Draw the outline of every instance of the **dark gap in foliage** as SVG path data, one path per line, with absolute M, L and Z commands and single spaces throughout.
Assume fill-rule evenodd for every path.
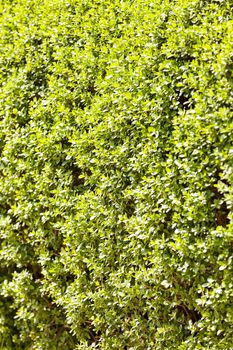
M 95 82 L 91 82 L 86 86 L 85 90 L 93 95 L 93 96 L 97 93 L 95 84 L 93 83 Z
M 127 217 L 129 218 L 133 216 L 135 212 L 135 201 L 132 199 L 127 199 L 129 200 L 125 201 L 125 209 Z
M 73 111 L 76 108 L 78 108 L 82 110 L 84 110 L 86 107 L 87 106 L 84 100 L 80 95 L 79 93 L 78 95 L 77 95 L 72 99 L 68 99 L 68 97 L 65 101 L 65 106 L 69 108 L 71 110 L 69 111 Z
M 172 222 L 172 217 L 174 213 L 173 209 L 170 208 L 165 214 L 163 219 L 161 220 L 160 225 L 160 229 L 162 230 L 162 234 L 163 232 L 165 238 L 169 238 L 167 237 L 170 236 L 170 225 Z
M 6 264 L 2 261 L 1 260 L 0 269 L 1 272 L 0 277 L 0 283 L 1 283 L 5 280 L 9 282 L 12 278 L 12 274 L 16 271 L 17 271 L 17 267 L 16 263 L 12 262 L 11 263 L 7 262 Z M 0 247 L 2 250 L 1 244 L 6 242 L 3 241 L 5 240 L 0 239 Z
M 177 99 L 183 110 L 187 110 L 193 107 L 193 103 L 195 103 L 191 100 L 191 96 L 187 94 L 183 93 L 179 93 L 178 98 L 179 99 Z
M 86 329 L 88 330 L 88 345 L 95 344 L 95 347 L 98 346 L 98 342 L 100 341 L 101 337 L 101 332 L 100 330 L 96 330 L 94 326 L 92 321 L 91 320 L 87 320 L 82 326 Z
M 74 101 L 74 102 L 76 106 L 77 107 L 81 109 L 82 110 L 84 110 L 86 107 L 87 106 L 85 102 L 79 98 L 75 98 Z
M 62 284 L 69 285 L 74 282 L 76 278 L 75 274 L 72 273 L 68 271 L 66 271 L 62 273 L 62 271 L 58 276 L 58 277 L 62 282 Z
M 233 62 L 230 62 L 226 64 L 225 71 L 225 75 L 228 80 L 232 82 L 233 82 Z
M 43 297 L 42 297 L 45 302 L 47 307 L 52 310 L 52 309 L 56 309 L 59 308 L 54 302 L 50 296 L 46 294 L 47 295 L 43 295 Z
M 61 140 L 57 141 L 57 143 L 60 143 L 63 149 L 68 149 L 71 145 L 71 144 L 67 137 L 62 137 Z
M 26 266 L 27 270 L 32 273 L 32 274 L 34 281 L 43 279 L 42 269 L 40 265 L 39 264 L 31 263 Z
M 149 320 L 149 316 L 147 311 L 143 311 L 142 313 L 142 317 L 147 321 Z
M 31 45 L 37 47 L 42 45 L 43 41 L 42 37 L 33 37 L 27 41 L 28 44 L 30 40 L 30 47 Z
M 162 49 L 163 45 L 167 42 L 167 38 L 162 35 L 163 34 L 158 33 L 156 39 L 156 45 L 158 50 Z
M 217 226 L 219 226 L 226 227 L 230 222 L 229 218 L 228 217 L 230 211 L 229 210 L 227 207 L 226 202 L 223 202 L 220 207 L 216 212 L 216 217 L 215 221 Z
M 191 309 L 184 304 L 180 304 L 175 307 L 177 309 L 178 313 L 178 314 L 182 315 L 189 320 L 191 320 L 193 324 L 194 323 L 200 320 L 202 317 L 200 313 L 200 312 L 195 309 Z
M 73 283 L 75 281 L 76 277 L 75 275 L 70 272 L 66 272 L 65 276 L 64 277 L 65 282 L 68 283 Z
M 101 72 L 101 77 L 104 81 L 105 78 L 107 73 L 105 69 L 102 69 Z
M 72 173 L 72 179 L 73 179 L 72 183 L 72 187 L 75 187 L 84 185 L 86 180 L 85 177 L 79 177 L 81 176 L 83 172 L 80 168 L 73 164 L 70 168 L 70 169 Z M 89 170 L 87 170 L 86 173 L 89 176 L 93 175 L 91 174 L 93 173 Z
M 219 203 L 218 207 L 215 210 L 215 225 L 218 226 L 226 227 L 230 222 L 229 216 L 230 210 L 227 206 L 224 195 L 224 194 L 218 191 L 217 185 L 220 180 L 226 184 L 227 185 L 229 185 L 226 180 L 220 178 L 220 169 L 217 169 L 216 173 L 215 174 L 215 184 L 214 182 L 210 189 L 212 193 L 212 201 L 218 201 Z
M 187 110 L 191 108 L 194 108 L 194 101 L 192 99 L 192 91 L 190 91 L 186 89 L 175 89 L 176 97 L 177 95 L 177 100 L 179 103 L 179 107 L 183 109 L 183 110 Z
M 8 213 L 11 208 L 11 205 L 9 204 L 5 201 L 1 203 L 0 204 L 0 208 L 3 213 Z
M 85 277 L 87 281 L 91 281 L 91 272 L 87 266 L 87 264 L 84 270 L 85 276 Z

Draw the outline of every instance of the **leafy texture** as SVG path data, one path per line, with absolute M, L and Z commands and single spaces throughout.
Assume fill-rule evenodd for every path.
M 233 22 L 231 1 L 188 0 L 184 1 L 111 0 L 1 0 L 0 73 L 0 295 L 0 349 L 54 350 L 61 349 L 143 350 L 166 349 L 221 350 L 232 349 L 233 329 L 233 266 L 232 262 L 233 242 L 233 146 Z

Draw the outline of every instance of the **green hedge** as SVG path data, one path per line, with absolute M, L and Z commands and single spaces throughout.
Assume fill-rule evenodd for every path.
M 0 41 L 0 135 L 0 349 L 32 350 L 95 349 L 140 350 L 233 349 L 233 263 L 233 214 L 233 9 L 231 1 L 176 0 L 1 0 Z

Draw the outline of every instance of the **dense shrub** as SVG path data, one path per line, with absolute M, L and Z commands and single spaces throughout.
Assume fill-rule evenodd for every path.
M 231 1 L 188 0 L 184 1 L 112 0 L 5 0 L 1 3 L 0 106 L 0 189 L 0 270 L 0 349 L 52 349 L 123 349 L 134 350 L 177 349 L 232 350 L 233 292 L 233 226 L 232 217 L 233 195 L 233 24 Z

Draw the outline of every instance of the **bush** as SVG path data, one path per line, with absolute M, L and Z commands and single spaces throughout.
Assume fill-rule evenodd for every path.
M 1 5 L 1 36 L 0 149 L 1 153 L 0 170 L 0 240 L 1 244 L 0 257 L 0 344 L 1 349 L 106 349 L 150 350 L 159 349 L 202 349 L 221 350 L 232 349 L 233 243 L 233 150 L 232 146 L 233 124 L 233 26 L 231 1 L 188 0 L 184 1 L 111 0 L 5 0 Z

